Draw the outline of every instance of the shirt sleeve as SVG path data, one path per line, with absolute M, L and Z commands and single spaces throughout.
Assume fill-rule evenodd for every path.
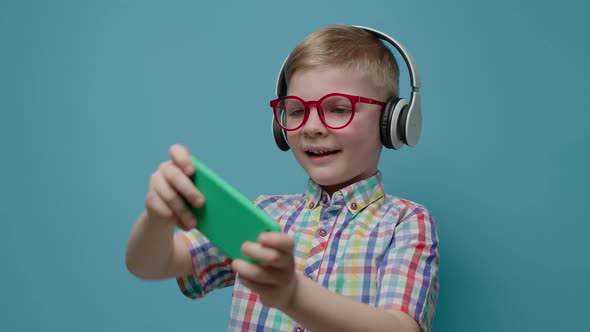
M 413 317 L 418 323 L 423 331 L 430 331 L 435 310 L 439 287 L 438 273 L 439 265 L 438 242 L 434 219 L 423 206 L 415 206 L 405 210 L 395 228 L 390 248 L 383 258 L 379 267 L 379 283 L 377 305 L 385 309 L 394 309 L 399 310 Z
M 190 275 L 177 278 L 177 282 L 184 295 L 192 299 L 201 298 L 214 289 L 230 286 L 234 284 L 235 274 L 231 269 L 231 260 L 216 247 L 197 230 L 195 229 L 186 232 L 181 232 L 180 234 L 190 252 L 194 269 L 194 273 Z

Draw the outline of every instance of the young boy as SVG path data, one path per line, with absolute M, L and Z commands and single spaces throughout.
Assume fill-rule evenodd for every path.
M 243 243 L 242 252 L 264 264 L 259 265 L 240 260 L 231 261 L 194 229 L 197 222 L 185 202 L 201 208 L 206 199 L 188 179 L 195 171 L 187 149 L 178 144 L 170 148 L 171 160 L 163 163 L 151 177 L 144 213 L 140 216 L 130 236 L 126 260 L 129 270 L 138 277 L 146 279 L 176 278 L 183 293 L 192 298 L 198 298 L 217 288 L 234 285 L 229 330 L 282 331 L 426 331 L 430 329 L 438 292 L 438 241 L 434 221 L 425 208 L 415 203 L 385 194 L 378 163 L 382 145 L 379 132 L 381 112 L 385 101 L 398 94 L 398 69 L 392 54 L 375 36 L 361 28 L 346 26 L 331 26 L 310 35 L 295 48 L 285 64 L 288 97 L 271 102 L 274 108 L 286 114 L 275 118 L 285 130 L 289 145 L 296 159 L 309 176 L 306 193 L 297 195 L 259 196 L 254 203 L 281 224 L 282 233 L 262 233 L 256 243 Z M 175 233 L 176 225 L 184 230 Z

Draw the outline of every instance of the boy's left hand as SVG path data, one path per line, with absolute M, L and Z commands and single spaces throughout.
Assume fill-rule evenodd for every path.
M 296 291 L 298 279 L 295 272 L 293 252 L 294 246 L 294 242 L 293 238 L 286 234 L 275 232 L 265 232 L 260 235 L 258 239 L 258 243 L 250 242 L 245 242 L 242 246 L 242 252 L 248 256 L 262 263 L 261 265 L 256 264 L 237 259 L 232 262 L 232 268 L 239 276 L 241 282 L 252 291 L 258 294 L 261 301 L 264 305 L 280 309 L 290 303 Z

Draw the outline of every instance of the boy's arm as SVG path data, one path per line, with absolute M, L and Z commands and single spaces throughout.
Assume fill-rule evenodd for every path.
M 296 275 L 297 290 L 294 294 L 293 299 L 281 310 L 286 314 L 312 331 L 396 331 L 419 332 L 420 328 L 417 322 L 408 315 L 400 311 L 394 310 L 388 311 L 355 301 L 351 299 L 335 293 L 321 286 L 298 273 Z
M 126 255 L 126 263 L 128 270 L 139 278 L 151 280 L 171 278 L 192 274 L 194 270 L 190 254 L 188 248 L 184 243 L 180 235 L 175 234 L 176 224 L 161 220 L 150 220 L 147 213 L 143 212 L 139 217 L 131 233 L 128 243 Z

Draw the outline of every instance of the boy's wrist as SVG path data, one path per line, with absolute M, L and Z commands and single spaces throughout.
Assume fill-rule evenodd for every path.
M 295 272 L 295 276 L 292 282 L 294 283 L 292 291 L 288 300 L 282 308 L 276 308 L 281 311 L 288 314 L 294 310 L 296 310 L 301 293 L 305 287 L 306 278 L 300 272 Z

